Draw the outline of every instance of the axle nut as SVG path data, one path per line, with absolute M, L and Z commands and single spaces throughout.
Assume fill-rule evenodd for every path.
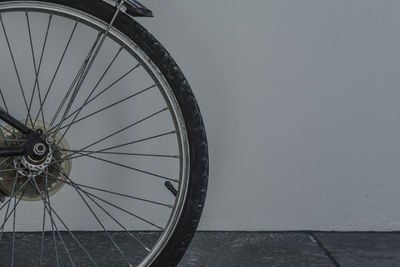
M 42 143 L 38 143 L 37 145 L 36 143 L 33 149 L 34 153 L 39 156 L 43 156 L 46 152 L 46 150 L 47 150 L 45 145 Z

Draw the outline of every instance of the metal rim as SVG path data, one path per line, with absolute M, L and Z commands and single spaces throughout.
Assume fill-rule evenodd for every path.
M 178 194 L 174 204 L 173 211 L 170 216 L 166 227 L 162 235 L 146 257 L 138 266 L 146 266 L 155 260 L 159 254 L 163 249 L 170 238 L 175 229 L 182 212 L 186 197 L 189 178 L 189 161 L 189 149 L 188 140 L 185 123 L 177 101 L 169 85 L 164 78 L 161 72 L 143 51 L 131 40 L 122 33 L 113 27 L 109 32 L 109 37 L 125 47 L 129 53 L 138 60 L 152 77 L 154 81 L 158 83 L 158 87 L 170 109 L 169 110 L 177 131 L 177 140 L 179 144 L 179 149 L 181 154 L 180 165 L 180 174 L 178 186 Z M 51 13 L 62 17 L 78 19 L 80 23 L 84 23 L 87 25 L 100 30 L 107 30 L 107 24 L 99 19 L 83 12 L 64 6 L 41 2 L 21 1 L 16 2 L 0 4 L 0 14 L 5 12 L 22 11 L 27 10 L 36 12 Z

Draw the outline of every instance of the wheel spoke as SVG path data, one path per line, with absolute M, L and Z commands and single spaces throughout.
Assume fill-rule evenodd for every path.
M 51 222 L 52 235 L 53 239 L 55 253 L 57 265 L 59 267 L 59 259 L 57 245 L 55 233 L 54 228 L 55 230 L 54 223 L 54 219 L 53 219 L 51 210 L 48 211 L 48 212 Z M 45 193 L 45 198 L 50 204 L 50 200 L 48 190 L 48 176 L 46 176 Z M 44 202 L 44 209 L 46 212 L 46 205 Z
M 65 223 L 50 204 L 50 199 L 48 195 L 45 200 L 34 178 L 32 179 L 32 183 L 34 186 L 36 191 L 40 196 L 42 199 L 46 208 L 49 212 L 49 216 L 51 217 L 52 222 L 54 222 L 54 218 L 53 220 L 51 213 L 52 215 L 53 213 L 66 229 L 71 236 L 77 243 L 89 258 L 96 267 L 97 265 L 93 258 L 92 257 L 84 247 L 81 243 L 71 231 Z M 68 250 L 65 245 L 65 249 L 70 259 L 71 263 L 75 266 L 75 265 L 70 254 Z M 61 240 L 62 240 L 61 234 L 59 233 L 58 228 L 56 224 L 54 224 L 55 227 Z M 62 241 L 64 245 L 66 244 Z
M 11 195 L 11 196 L 14 195 L 15 188 L 17 183 L 18 177 L 19 172 L 17 171 L 15 176 L 12 190 Z M 7 209 L 5 214 L 3 223 L 7 222 L 6 221 L 6 217 L 7 218 L 11 202 L 12 201 L 8 202 Z M 4 228 L 2 228 L 0 235 L 0 240 L 2 239 Z M 19 167 L 20 169 L 20 166 Z
M 2 108 L 4 110 L 8 113 L 9 113 L 9 111 L 6 103 L 5 98 L 3 94 L 2 89 L 0 89 L 0 94 L 4 107 L 4 109 Z M 5 136 L 2 130 L 1 132 L 1 136 L 2 135 L 4 139 L 5 137 Z M 13 129 L 13 135 L 15 135 L 15 129 Z M 8 145 L 8 143 L 6 140 L 6 144 Z
M 4 228 L 9 218 L 13 212 L 16 208 L 16 207 L 21 200 L 23 195 L 24 195 L 25 187 L 28 183 L 30 180 L 30 178 L 22 184 L 17 191 L 10 195 L 8 200 L 0 207 L 0 212 L 6 205 L 10 205 L 9 204 L 16 195 L 21 191 L 22 191 L 22 194 L 17 203 L 12 210 L 11 210 L 9 215 L 5 218 L 3 223 L 0 227 L 1 231 L 1 234 L 3 234 Z M 16 177 L 18 177 L 17 175 Z
M 50 13 L 47 27 L 43 46 L 42 47 L 39 63 L 37 67 L 36 60 L 33 45 L 31 27 L 29 17 L 28 10 L 25 10 L 26 17 L 29 36 L 30 45 L 35 75 L 35 81 L 30 100 L 29 107 L 29 112 L 31 111 L 33 99 L 35 94 L 36 89 L 36 87 L 38 91 L 39 103 L 42 103 L 41 91 L 40 88 L 39 81 L 38 79 L 42 64 L 44 53 L 46 46 L 48 38 L 48 35 L 51 23 L 53 16 L 54 15 Z M 42 109 L 41 108 L 42 121 L 45 122 L 44 114 Z M 32 128 L 33 127 L 34 128 L 35 127 L 36 121 L 34 121 Z M 46 133 L 46 131 L 45 126 L 44 124 L 44 129 Z M 27 117 L 26 120 L 28 119 Z
M 14 261 L 15 255 L 15 238 L 16 232 L 15 232 L 16 212 L 16 207 L 17 203 L 16 196 L 14 196 L 14 204 L 13 221 L 13 229 L 12 246 L 12 255 L 11 266 L 14 266 L 15 259 Z
M 44 238 L 45 234 L 46 216 L 46 209 L 44 205 L 43 210 L 43 216 L 42 231 L 41 244 L 40 261 L 40 267 L 43 265 L 43 258 Z M 46 173 L 45 178 L 45 187 L 47 191 L 48 183 L 48 176 Z M 47 194 L 45 192 L 45 198 L 47 198 Z M 48 168 L 46 168 L 46 171 L 48 171 Z
M 8 107 L 3 94 L 2 89 L 0 89 L 0 94 L 4 107 L 3 111 L 5 109 L 6 112 L 9 113 Z M 3 132 L 4 131 L 1 131 L 1 135 L 5 138 L 5 136 Z M 13 127 L 13 133 L 12 133 L 15 137 L 15 130 Z M 8 142 L 5 143 L 8 145 Z
M 86 106 L 103 94 L 105 92 L 112 88 L 115 85 L 120 81 L 127 76 L 132 72 L 141 66 L 141 63 L 138 63 L 137 65 L 128 71 L 111 84 L 101 91 L 96 95 L 90 99 L 84 104 L 80 107 L 74 111 L 70 113 L 71 114 L 66 117 L 66 121 L 68 119 L 77 113 L 81 113 L 79 112 Z M 68 125 L 67 125 L 63 127 L 60 127 L 60 129 L 65 129 L 63 128 L 70 126 Z M 50 130 L 56 129 L 54 128 L 58 126 L 58 125 L 57 125 Z
M 80 190 L 87 192 L 88 191 L 83 190 L 82 187 L 98 191 L 120 196 L 128 198 L 145 202 L 158 205 L 163 206 L 170 208 L 173 208 L 173 206 L 168 204 L 163 203 L 142 198 L 136 197 L 129 195 L 116 192 L 96 187 L 87 185 L 80 184 L 72 181 L 68 176 L 70 182 L 68 182 L 55 176 L 48 172 L 46 172 L 46 175 L 48 175 L 52 177 L 52 178 L 69 185 L 73 185 L 79 187 Z M 61 168 L 60 165 L 59 168 Z
M 33 177 L 30 181 L 31 183 L 34 187 L 36 191 L 40 196 L 44 204 L 45 209 L 48 211 L 51 221 L 55 228 L 57 232 L 61 242 L 65 250 L 72 265 L 73 266 L 75 266 L 74 262 L 70 253 L 68 249 L 54 220 L 51 212 L 54 212 L 53 208 L 52 208 L 50 203 L 50 199 L 48 199 L 44 198 L 41 192 L 39 187 L 36 182 L 34 178 Z
M 61 65 L 63 62 L 65 58 L 65 56 L 67 52 L 73 37 L 76 31 L 76 29 L 78 25 L 78 20 L 75 20 L 75 22 L 72 30 L 70 34 L 66 45 L 63 51 L 63 53 L 59 61 L 54 74 L 53 75 L 49 86 L 47 90 L 43 100 L 40 104 L 40 109 L 35 117 L 35 121 L 37 120 L 40 114 L 40 112 L 43 112 L 43 107 L 48 97 L 50 91 L 59 72 Z
M 179 180 L 156 174 L 151 172 L 139 169 L 126 165 L 116 162 L 94 156 L 77 152 L 80 154 L 84 156 L 84 157 L 88 157 L 94 159 L 104 162 L 114 165 L 126 168 L 138 172 L 159 178 L 177 183 L 179 183 Z
M 164 108 L 140 120 L 136 121 L 133 123 L 109 135 L 94 142 L 75 152 L 70 155 L 71 156 L 81 151 L 91 147 L 104 141 L 116 135 L 133 127 L 148 120 L 149 119 L 167 110 L 168 110 L 168 108 Z
M 114 57 L 111 62 L 107 67 L 92 90 L 89 95 L 84 102 L 84 103 L 78 110 L 78 111 L 72 121 L 71 124 L 69 124 L 67 128 L 62 135 L 60 139 L 60 140 L 63 139 L 66 134 L 72 125 L 72 124 L 76 119 L 79 114 L 97 88 L 108 72 L 111 67 L 114 63 L 117 58 L 122 51 L 123 49 L 122 45 Z M 65 120 L 68 119 L 68 115 L 65 119 Z
M 3 159 L 0 163 L 0 166 L 8 160 L 10 160 L 10 158 L 6 157 L 8 158 Z M 6 168 L 8 166 L 7 164 Z
M 62 169 L 59 169 L 62 175 L 69 181 L 70 181 L 69 185 L 75 187 L 73 186 L 79 187 L 79 189 L 96 198 L 103 202 L 108 204 L 126 213 L 131 215 L 136 218 L 151 225 L 160 230 L 164 230 L 163 229 L 162 227 L 143 218 L 118 206 L 107 201 L 81 188 L 76 184 L 74 182 L 68 175 L 66 175 Z
M 16 64 L 15 58 L 10 44 L 9 39 L 3 20 L 2 14 L 0 14 L 0 21 L 6 40 L 7 45 L 13 64 L 14 68 L 18 81 L 19 85 L 23 98 L 25 106 L 27 111 L 27 115 L 29 118 L 32 125 L 33 125 L 32 116 L 31 118 L 30 114 L 26 97 L 22 84 L 19 72 L 17 67 Z
M 60 171 L 63 175 L 65 177 L 72 182 L 72 186 L 78 194 L 90 211 L 100 225 L 103 229 L 106 234 L 110 239 L 116 248 L 120 253 L 122 257 L 126 260 L 129 266 L 131 266 L 131 264 L 129 262 L 129 261 L 118 245 L 107 230 L 106 229 L 101 221 L 88 203 L 77 188 L 77 187 L 73 185 L 73 183 L 69 177 L 69 176 L 64 173 L 62 169 L 59 169 Z
M 87 192 L 88 194 L 105 203 L 132 216 L 149 224 L 153 226 L 159 230 L 164 231 L 164 228 L 149 221 L 137 215 L 110 202 L 91 193 Z
M 143 90 L 133 94 L 105 107 L 96 111 L 77 120 L 68 124 L 63 127 L 58 128 L 61 129 L 63 129 L 86 119 L 95 115 L 119 104 L 135 97 L 157 86 L 156 84 L 153 85 L 148 87 L 144 89 Z
M 117 17 L 121 9 L 124 5 L 124 1 L 120 1 L 117 5 L 117 8 L 108 26 L 106 31 L 102 34 L 102 38 L 95 42 L 94 50 L 89 53 L 89 57 L 85 60 L 82 71 L 82 75 L 79 75 L 79 79 L 77 81 L 76 86 L 73 91 L 72 95 L 60 122 L 54 134 L 55 135 L 59 130 L 69 112 L 76 97 L 79 91 L 97 56 L 101 48 Z
M 99 32 L 96 39 L 89 52 L 85 59 L 84 59 L 82 64 L 79 70 L 70 86 L 62 100 L 59 106 L 50 123 L 50 125 L 53 125 L 61 111 L 69 97 L 76 84 L 78 83 L 80 78 L 83 74 L 85 70 L 86 65 L 92 54 L 96 46 L 100 39 L 101 35 L 101 33 Z
M 179 159 L 180 157 L 180 155 L 171 155 L 153 154 L 137 153 L 119 152 L 104 152 L 106 151 L 101 152 L 86 150 L 74 150 L 64 149 L 60 149 L 60 151 L 66 151 L 75 153 L 82 152 L 80 153 L 99 154 L 120 155 L 135 156 L 151 157 L 170 158 L 174 158 Z
M 2 101 L 4 105 L 4 107 L 7 112 L 8 114 L 9 112 L 5 99 L 1 88 L 0 90 L 0 94 Z
M 5 138 L 0 138 L 0 141 L 4 141 L 19 142 L 24 142 L 24 140 L 11 139 Z
M 16 204 L 5 219 L 3 223 L 0 228 L 2 229 L 0 230 L 4 232 L 4 228 L 7 222 L 12 215 L 15 210 L 20 202 L 21 200 L 21 199 L 20 197 Z M 15 196 L 11 197 L 10 198 L 8 202 L 11 202 L 14 197 Z
M 113 216 L 106 210 L 95 200 L 86 192 L 81 190 L 83 193 L 105 213 L 114 221 L 124 230 L 128 233 L 129 237 L 130 236 L 137 242 L 148 252 L 152 251 L 141 241 L 136 237 L 124 226 Z M 79 189 L 78 187 L 77 189 Z
M 158 138 L 170 135 L 175 134 L 178 132 L 176 131 L 170 131 L 165 133 L 164 133 L 145 138 L 137 140 L 106 148 L 97 151 L 89 152 L 85 154 L 81 153 L 79 152 L 83 150 L 79 150 L 76 152 L 74 152 L 66 157 L 59 160 L 53 162 L 62 162 L 64 161 L 82 157 L 89 155 L 106 151 L 131 145 Z M 80 155 L 74 156 L 72 156 L 78 154 L 80 153 Z M 89 147 L 85 147 L 84 149 L 85 149 Z
M 12 132 L 8 129 L 5 127 L 1 125 L 0 124 L 0 128 L 3 129 L 12 135 L 18 140 L 19 140 L 19 137 L 16 135 L 15 130 L 13 127 L 13 132 Z
M 11 199 L 21 191 L 22 191 L 27 184 L 30 180 L 28 178 L 28 180 L 24 182 L 24 184 L 20 187 L 19 188 L 14 194 L 15 195 L 10 195 L 9 198 L 10 196 L 9 200 L 8 200 L 4 203 L 3 204 L 0 208 L 0 212 L 11 200 Z M 5 223 L 3 223 L 3 224 L 0 228 L 0 229 L 3 228 Z
M 111 241 L 115 247 L 119 252 L 124 259 L 128 264 L 130 267 L 131 265 L 128 259 L 121 249 L 120 248 L 114 239 L 111 235 L 107 230 L 104 225 L 98 217 L 92 208 L 87 201 L 82 195 L 78 189 L 74 187 L 75 190 L 81 198 L 82 200 L 95 218 L 96 220 L 102 228 Z

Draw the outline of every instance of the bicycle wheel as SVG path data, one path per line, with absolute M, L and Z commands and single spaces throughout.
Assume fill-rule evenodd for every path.
M 0 266 L 175 266 L 182 257 L 196 230 L 204 204 L 208 177 L 208 154 L 205 130 L 197 103 L 188 83 L 176 63 L 157 40 L 133 19 L 121 11 L 122 3 L 114 7 L 102 1 L 86 0 L 0 1 L 0 101 L 2 110 L 38 134 L 45 144 L 35 144 L 35 154 L 4 156 L 0 158 L 0 192 L 2 197 L 0 207 Z M 15 127 L 2 121 L 0 125 L 0 147 L 15 148 L 30 140 Z

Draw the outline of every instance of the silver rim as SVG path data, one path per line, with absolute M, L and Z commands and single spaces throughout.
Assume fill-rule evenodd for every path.
M 7 82 L 0 89 L 2 107 L 12 114 L 18 113 L 27 125 L 41 125 L 49 138 L 54 138 L 56 144 L 66 139 L 69 143 L 55 148 L 67 154 L 45 166 L 43 173 L 32 175 L 33 169 L 22 167 L 24 161 L 11 160 L 13 165 L 7 165 L 7 158 L 1 158 L 2 173 L 8 173 L 3 179 L 12 177 L 12 186 L 3 186 L 4 202 L 0 207 L 5 220 L 0 223 L 2 243 L 8 235 L 11 246 L 11 266 L 17 263 L 15 250 L 19 231 L 40 232 L 40 255 L 34 255 L 38 260 L 38 266 L 46 265 L 46 261 L 54 260 L 60 265 L 62 250 L 72 266 L 78 264 L 69 248 L 74 242 L 88 263 L 98 266 L 97 260 L 84 245 L 77 232 L 82 231 L 94 231 L 94 226 L 82 224 L 90 219 L 82 219 L 79 223 L 74 220 L 63 219 L 63 215 L 71 219 L 71 210 L 80 211 L 74 206 L 65 204 L 68 195 L 75 205 L 78 200 L 105 235 L 110 244 L 110 249 L 119 252 L 119 262 L 131 266 L 146 266 L 155 260 L 170 238 L 178 222 L 185 200 L 189 176 L 189 155 L 185 124 L 174 94 L 159 70 L 143 51 L 127 37 L 113 27 L 113 21 L 108 24 L 90 15 L 67 7 L 39 2 L 19 1 L 0 4 L 0 41 L 4 59 L 7 55 L 10 60 L 0 64 L 0 73 L 8 67 Z M 132 251 L 125 251 L 114 235 L 123 233 L 130 238 L 129 246 L 140 246 L 146 253 L 140 252 L 141 260 L 131 258 Z M 41 225 L 27 224 L 26 220 L 30 215 L 25 212 L 41 202 Z M 151 245 L 144 244 L 137 231 L 157 230 L 158 237 Z M 19 137 L 3 123 L 1 127 L 2 142 L 7 143 Z M 29 186 L 37 191 L 39 201 L 24 201 L 23 195 Z M 22 27 L 26 27 L 27 51 L 25 57 L 17 53 L 22 50 Z M 49 232 L 53 244 L 53 255 L 46 253 L 46 236 Z M 171 135 L 176 144 L 175 153 L 156 153 L 154 149 L 172 149 Z M 167 125 L 167 117 L 174 129 L 155 134 L 155 128 Z M 111 189 L 82 182 L 79 178 L 89 181 L 108 182 Z M 142 195 L 111 190 L 120 184 L 126 189 L 131 188 Z M 135 180 L 115 180 L 115 176 L 126 175 L 128 171 L 135 174 Z M 62 183 L 53 194 L 48 186 L 50 180 Z M 162 102 L 165 106 L 152 112 L 149 103 Z M 62 160 L 72 162 L 72 173 L 61 165 Z M 120 151 L 133 145 L 148 151 Z M 159 172 L 135 166 L 140 163 L 144 166 L 153 166 Z M 46 60 L 58 59 L 51 67 L 46 67 Z M 11 100 L 19 93 L 19 107 Z M 49 170 L 54 164 L 58 174 L 52 174 Z M 116 195 L 124 206 L 114 204 Z M 75 77 L 58 82 L 60 76 Z M 131 91 L 131 83 L 142 85 Z M 134 212 L 129 207 L 136 207 L 142 214 Z M 122 214 L 120 220 L 115 214 L 116 209 Z M 162 223 L 154 223 L 151 219 L 162 219 Z M 135 120 L 130 116 L 142 112 L 148 113 L 137 115 Z M 115 109 L 124 111 L 117 117 Z M 65 42 L 54 40 L 65 36 Z M 30 173 L 24 177 L 21 168 Z M 60 85 L 69 81 L 71 87 Z M 130 165 L 124 161 L 132 160 L 134 164 Z M 131 93 L 121 98 L 118 94 Z M 78 68 L 73 68 L 77 62 L 81 62 Z M 27 64 L 32 71 L 29 77 Z M 15 23 L 25 17 L 25 22 Z M 69 244 L 64 234 L 72 240 Z M 169 160 L 169 166 L 161 160 Z M 107 227 L 112 220 L 115 225 Z M 93 122 L 87 121 L 100 116 Z M 56 58 L 55 51 L 61 52 Z M 110 89 L 117 93 L 109 94 Z M 110 125 L 103 124 L 111 120 Z M 81 212 L 74 216 L 83 216 Z M 92 169 L 87 171 L 82 166 Z M 69 57 L 74 59 L 67 63 Z

